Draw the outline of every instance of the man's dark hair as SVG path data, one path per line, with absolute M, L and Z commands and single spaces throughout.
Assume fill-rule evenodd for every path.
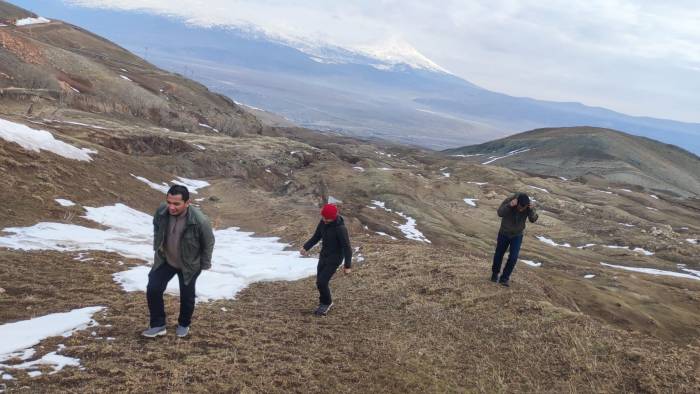
M 518 204 L 518 206 L 523 207 L 527 207 L 530 203 L 530 199 L 528 195 L 524 193 L 520 193 L 517 198 Z
M 180 185 L 172 185 L 169 190 L 167 194 L 175 196 L 176 195 L 181 195 L 184 202 L 189 201 L 190 196 L 187 187 Z

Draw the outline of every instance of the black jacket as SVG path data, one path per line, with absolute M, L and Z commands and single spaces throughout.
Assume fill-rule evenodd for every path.
M 528 208 L 521 212 L 518 211 L 517 207 L 511 207 L 510 203 L 513 199 L 517 199 L 520 193 L 516 193 L 516 194 L 504 200 L 503 202 L 497 210 L 498 216 L 502 218 L 500 229 L 500 233 L 510 237 L 517 236 L 523 234 L 526 224 L 526 219 L 533 223 L 539 218 L 535 208 Z
M 339 266 L 344 258 L 345 268 L 351 268 L 352 260 L 352 250 L 347 229 L 344 224 L 344 219 L 339 215 L 336 220 L 326 224 L 322 219 L 319 223 L 313 236 L 303 246 L 305 250 L 309 250 L 320 241 L 322 241 L 322 245 L 319 259 L 321 264 L 331 264 Z

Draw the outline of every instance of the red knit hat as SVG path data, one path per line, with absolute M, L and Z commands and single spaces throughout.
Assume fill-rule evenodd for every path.
M 326 219 L 332 221 L 336 219 L 338 214 L 338 210 L 336 206 L 332 204 L 327 204 L 325 205 L 324 205 L 321 211 L 321 216 Z

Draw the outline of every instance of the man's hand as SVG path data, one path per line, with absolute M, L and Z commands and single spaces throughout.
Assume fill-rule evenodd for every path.
M 352 270 L 351 268 L 345 268 L 344 266 L 343 270 L 344 274 L 349 274 L 353 271 Z
M 302 246 L 299 251 L 302 256 L 308 256 L 308 251 L 306 251 Z
M 518 201 L 517 199 L 513 199 L 510 203 L 511 208 L 512 207 L 516 207 L 518 205 Z

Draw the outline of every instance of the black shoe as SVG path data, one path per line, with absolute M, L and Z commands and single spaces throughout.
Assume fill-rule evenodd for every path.
M 332 303 L 328 305 L 324 304 L 319 305 L 318 309 L 313 313 L 317 316 L 326 316 L 328 313 L 330 309 L 334 304 Z
M 509 287 L 509 281 L 507 280 L 503 281 L 505 280 L 500 280 L 499 283 L 500 284 L 505 287 Z
M 498 274 L 494 273 L 493 273 L 490 280 L 495 283 L 498 281 Z

